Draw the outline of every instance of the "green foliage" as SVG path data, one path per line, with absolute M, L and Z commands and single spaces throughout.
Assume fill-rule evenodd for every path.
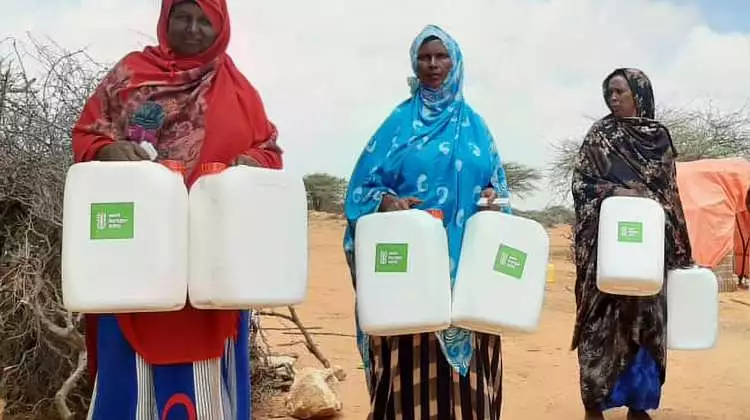
M 347 179 L 324 173 L 313 173 L 304 177 L 304 181 L 307 192 L 308 210 L 339 214 L 343 212 L 343 203 L 347 187 Z M 509 188 L 515 197 L 523 198 L 527 197 L 537 189 L 537 183 L 544 177 L 539 170 L 514 162 L 507 162 L 505 166 L 506 176 Z
M 342 213 L 343 207 L 343 201 L 347 186 L 347 179 L 323 173 L 313 173 L 304 177 L 304 181 L 307 192 L 308 204 L 308 209 L 315 211 L 334 213 Z
M 514 209 L 514 214 L 516 215 L 534 220 L 549 228 L 560 225 L 569 225 L 574 223 L 575 219 L 575 213 L 571 208 L 563 206 L 550 206 L 542 210 L 523 211 Z

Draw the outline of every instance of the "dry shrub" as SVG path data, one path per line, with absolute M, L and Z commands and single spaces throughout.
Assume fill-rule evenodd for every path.
M 60 280 L 60 259 L 62 220 L 62 203 L 65 174 L 71 162 L 70 131 L 86 99 L 102 73 L 102 68 L 81 52 L 68 52 L 51 42 L 45 44 L 32 39 L 25 42 L 7 38 L 0 47 L 5 54 L 0 59 L 0 368 L 0 397 L 8 402 L 7 413 L 17 418 L 80 418 L 85 411 L 90 393 L 85 379 L 86 356 L 80 317 L 66 311 L 61 305 Z
M 274 380 L 274 376 L 268 365 L 269 346 L 266 340 L 260 325 L 261 316 L 252 316 L 251 321 L 250 342 L 251 348 L 250 355 L 252 394 L 253 406 L 257 403 L 264 402 L 267 397 L 272 395 L 277 392 L 271 384 Z

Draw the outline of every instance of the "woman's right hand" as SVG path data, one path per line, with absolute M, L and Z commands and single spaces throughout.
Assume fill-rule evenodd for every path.
M 640 197 L 641 195 L 639 192 L 634 189 L 622 187 L 624 188 L 618 188 L 614 190 L 613 194 L 614 196 L 631 197 Z
M 379 211 L 382 212 L 387 212 L 404 210 L 408 210 L 416 206 L 420 205 L 423 201 L 419 199 L 413 197 L 399 198 L 395 196 L 391 195 L 385 195 L 380 206 Z
M 101 161 L 133 161 L 150 160 L 148 153 L 137 144 L 129 141 L 115 141 L 115 142 L 102 147 L 97 153 L 95 159 Z

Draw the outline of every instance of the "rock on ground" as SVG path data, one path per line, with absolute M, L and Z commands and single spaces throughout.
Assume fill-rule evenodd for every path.
M 305 368 L 298 372 L 287 398 L 287 407 L 289 415 L 300 420 L 328 418 L 336 415 L 344 408 L 337 391 L 339 381 L 332 369 L 323 369 Z

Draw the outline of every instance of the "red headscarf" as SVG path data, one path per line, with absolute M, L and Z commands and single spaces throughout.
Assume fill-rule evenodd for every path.
M 260 96 L 239 71 L 226 53 L 230 37 L 230 24 L 225 0 L 194 0 L 207 15 L 217 34 L 216 42 L 206 51 L 196 56 L 184 58 L 175 56 L 167 42 L 169 17 L 173 6 L 183 0 L 163 0 L 158 27 L 159 45 L 127 55 L 105 78 L 85 107 L 80 119 L 73 130 L 73 148 L 76 162 L 94 160 L 99 149 L 118 140 L 126 140 L 126 126 L 134 110 L 148 100 L 163 100 L 173 94 L 178 102 L 167 105 L 180 112 L 189 129 L 172 131 L 172 141 L 177 144 L 186 139 L 193 139 L 195 143 L 192 152 L 185 155 L 193 162 L 186 162 L 190 171 L 186 179 L 189 186 L 197 179 L 200 163 L 221 162 L 229 164 L 241 155 L 249 157 L 265 167 L 282 168 L 281 151 L 276 144 L 276 129 L 266 116 Z M 238 316 L 237 311 L 200 311 L 188 306 L 184 311 L 168 313 L 118 315 L 119 324 L 127 340 L 146 361 L 153 364 L 187 363 L 222 356 L 225 339 L 237 334 Z M 96 372 L 96 316 L 87 316 L 87 345 L 92 373 Z M 169 139 L 159 138 L 159 144 Z
M 281 151 L 276 144 L 276 129 L 268 119 L 258 93 L 236 67 L 226 52 L 230 37 L 230 25 L 225 0 L 195 0 L 204 11 L 216 30 L 217 40 L 208 50 L 194 57 L 177 57 L 168 46 L 167 35 L 170 12 L 173 6 L 183 0 L 163 0 L 157 32 L 160 45 L 129 54 L 109 73 L 97 90 L 94 98 L 87 104 L 79 121 L 73 131 L 73 145 L 76 161 L 85 161 L 94 159 L 99 149 L 115 140 L 123 139 L 127 120 L 137 106 L 154 96 L 164 96 L 173 93 L 190 93 L 187 104 L 177 104 L 189 108 L 193 118 L 200 120 L 198 126 L 206 131 L 200 143 L 200 153 L 197 162 L 186 162 L 189 168 L 198 168 L 202 162 L 220 162 L 229 163 L 240 155 L 247 155 L 266 167 L 281 168 Z M 197 170 L 192 170 L 188 177 L 188 185 L 192 184 L 197 176 Z

